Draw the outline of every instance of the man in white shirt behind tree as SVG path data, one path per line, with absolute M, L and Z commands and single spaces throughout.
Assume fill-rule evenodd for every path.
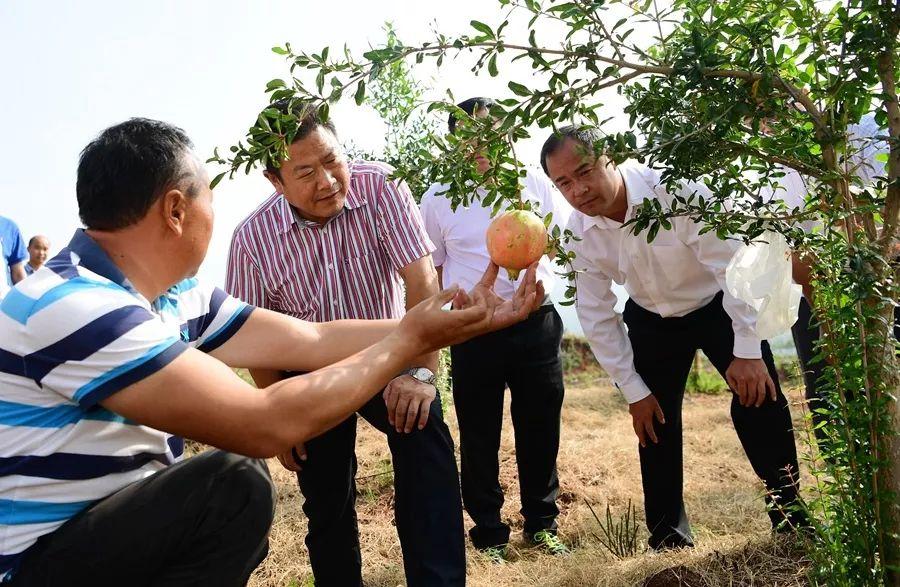
M 798 465 L 789 407 L 779 385 L 770 346 L 756 336 L 756 311 L 730 295 L 725 288 L 725 269 L 739 243 L 717 239 L 713 231 L 700 235 L 701 225 L 685 217 L 672 218 L 672 230 L 662 230 L 650 244 L 645 233 L 634 235 L 623 225 L 645 198 L 658 200 L 665 206 L 673 199 L 652 169 L 629 161 L 619 166 L 593 150 L 601 135 L 595 128 L 564 127 L 548 139 L 541 150 L 542 167 L 575 210 L 568 226 L 581 240 L 571 245 L 577 256 L 577 313 L 595 356 L 626 397 L 638 439 L 650 547 L 657 549 L 693 546 L 693 540 L 683 502 L 682 403 L 686 382 L 697 350 L 702 350 L 733 390 L 730 416 L 753 469 L 765 484 L 772 527 L 784 531 L 806 523 L 802 512 L 796 511 Z M 621 317 L 614 310 L 616 298 L 611 289 L 612 282 L 622 284 L 630 296 Z M 682 195 L 706 189 L 693 183 Z
M 504 560 L 511 527 L 500 516 L 504 498 L 499 479 L 499 454 L 505 387 L 509 386 L 525 540 L 552 554 L 565 554 L 568 550 L 556 536 L 558 509 L 556 503 L 559 486 L 556 465 L 560 434 L 560 418 L 564 389 L 559 351 L 563 329 L 561 318 L 547 296 L 542 306 L 521 324 L 451 347 L 453 395 L 460 433 L 461 482 L 464 507 L 476 525 L 468 532 L 474 545 L 496 563 Z M 452 211 L 450 200 L 442 195 L 448 187 L 434 184 L 425 194 L 420 205 L 426 230 L 435 247 L 432 256 L 443 283 L 465 284 L 479 280 L 476 268 L 490 262 L 485 237 L 491 218 L 491 209 L 477 201 Z M 527 173 L 522 194 L 540 214 L 553 213 L 553 223 L 564 228 L 571 209 L 550 182 L 538 172 Z M 468 116 L 486 116 L 492 101 L 473 97 L 458 105 Z M 538 267 L 538 276 L 549 289 L 554 281 L 552 261 L 544 257 Z M 499 295 L 516 288 L 503 271 L 496 281 Z M 486 157 L 475 156 L 478 173 L 487 173 L 490 164 Z M 455 133 L 457 119 L 451 114 L 448 129 Z

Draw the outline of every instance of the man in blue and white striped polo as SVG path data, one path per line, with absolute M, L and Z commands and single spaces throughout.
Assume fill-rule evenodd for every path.
M 502 302 L 491 290 L 497 267 L 491 267 L 474 295 L 450 289 L 413 307 L 403 321 L 338 321 L 315 325 L 248 305 L 193 278 L 205 256 L 214 224 L 209 180 L 183 131 L 162 122 L 135 118 L 106 130 L 81 153 L 76 190 L 83 230 L 77 230 L 69 245 L 30 278 L 19 283 L 0 304 L 0 581 L 20 585 L 242 585 L 267 552 L 267 537 L 273 514 L 273 490 L 263 461 L 217 450 L 182 461 L 182 435 L 249 457 L 271 457 L 324 432 L 357 410 L 421 354 L 522 320 L 533 307 L 540 291 L 533 274 L 510 302 Z M 239 378 L 230 366 L 312 372 L 257 390 Z M 460 311 L 446 312 L 440 308 L 452 299 Z

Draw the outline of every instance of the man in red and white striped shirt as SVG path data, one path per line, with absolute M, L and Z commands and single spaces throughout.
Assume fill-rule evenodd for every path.
M 321 123 L 314 107 L 290 111 L 302 121 L 286 161 L 264 171 L 276 191 L 236 228 L 229 253 L 227 288 L 231 294 L 251 304 L 311 321 L 399 318 L 409 308 L 438 291 L 438 281 L 430 253 L 434 249 L 407 186 L 389 179 L 390 167 L 380 163 L 346 161 L 332 122 Z M 387 386 L 383 400 L 376 397 L 357 413 L 387 435 L 394 466 L 396 523 L 401 543 L 408 585 L 464 585 L 465 560 L 462 512 L 452 438 L 444 422 L 434 383 L 437 355 L 422 356 L 421 367 L 400 375 Z M 297 472 L 308 522 L 307 546 L 317 587 L 361 585 L 361 560 L 355 508 L 355 451 L 356 416 L 280 458 L 286 467 Z M 273 371 L 250 370 L 258 385 L 268 385 L 284 375 Z

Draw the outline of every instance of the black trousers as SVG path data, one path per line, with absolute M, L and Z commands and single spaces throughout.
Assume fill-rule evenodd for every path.
M 410 433 L 398 433 L 390 426 L 382 394 L 378 394 L 357 413 L 386 435 L 393 460 L 395 497 L 395 520 L 402 549 L 406 580 L 409 587 L 465 585 L 465 551 L 461 503 L 453 440 L 443 419 L 439 395 L 432 403 L 427 425 Z M 354 415 L 324 434 L 306 443 L 307 458 L 297 478 L 305 500 L 303 509 L 308 519 L 307 543 L 316 587 L 353 587 L 362 585 L 361 556 L 355 502 L 357 494 L 355 480 L 357 465 L 355 450 L 357 416 Z
M 820 336 L 820 330 L 813 314 L 811 306 L 804 296 L 801 300 L 797 320 L 791 329 L 804 381 L 805 397 L 808 402 L 811 413 L 816 438 L 821 447 L 823 442 L 827 442 L 827 435 L 822 426 L 828 419 L 828 414 L 817 412 L 817 408 L 825 408 L 829 407 L 817 384 L 823 373 L 824 363 L 816 358 L 817 351 L 816 346 Z M 900 306 L 894 306 L 894 333 L 895 339 L 900 339 Z
M 264 462 L 216 450 L 204 453 L 171 466 L 104 499 L 68 521 L 56 531 L 41 538 L 29 551 L 13 581 L 14 586 L 61 586 L 234 586 L 245 585 L 253 571 L 267 554 L 268 536 L 274 513 L 275 493 Z
M 552 306 L 544 306 L 522 322 L 500 331 L 481 336 L 451 348 L 453 392 L 460 433 L 462 495 L 466 510 L 475 523 L 469 535 L 477 549 L 500 545 L 509 542 L 510 527 L 501 520 L 500 513 L 504 498 L 499 481 L 499 454 L 505 386 L 509 386 L 524 529 L 527 538 L 542 530 L 555 531 L 559 512 L 556 503 L 559 486 L 556 465 L 560 435 L 560 415 L 564 392 L 563 378 L 559 352 L 563 328 L 561 318 Z
M 723 377 L 733 358 L 734 337 L 731 319 L 723 309 L 721 291 L 708 305 L 682 317 L 664 318 L 641 307 L 631 300 L 627 302 L 623 316 L 629 330 L 636 370 L 657 399 L 665 415 L 666 424 L 654 423 L 659 443 L 639 448 L 647 525 L 651 535 L 649 543 L 652 548 L 673 547 L 693 544 L 683 500 L 682 404 L 686 382 L 697 349 L 702 350 Z M 755 472 L 766 485 L 772 527 L 778 527 L 787 518 L 793 523 L 800 523 L 803 516 L 784 509 L 797 501 L 798 462 L 788 403 L 780 388 L 773 358 L 768 343 L 762 342 L 762 357 L 777 388 L 777 401 L 768 399 L 759 407 L 741 407 L 736 394 L 732 395 L 731 416 L 737 434 Z
M 816 412 L 818 408 L 826 407 L 817 388 L 817 383 L 822 375 L 824 366 L 823 361 L 815 360 L 816 352 L 816 347 L 820 334 L 819 328 L 815 321 L 811 307 L 805 297 L 801 299 L 797 320 L 791 329 L 804 382 L 805 396 L 811 412 L 816 439 L 821 447 L 823 442 L 827 442 L 827 435 L 820 425 L 827 420 L 827 414 Z

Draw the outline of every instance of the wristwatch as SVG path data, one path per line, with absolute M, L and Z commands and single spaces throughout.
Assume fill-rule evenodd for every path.
M 414 367 L 404 372 L 419 381 L 430 385 L 434 385 L 436 381 L 436 376 L 430 369 L 423 367 Z

